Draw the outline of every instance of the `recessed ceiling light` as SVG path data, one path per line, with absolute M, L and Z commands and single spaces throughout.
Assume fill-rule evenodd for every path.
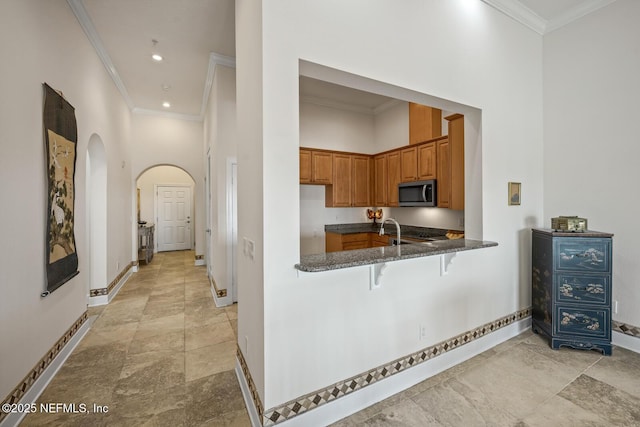
M 162 106 L 166 108 L 170 108 L 171 104 L 169 102 L 165 101 L 166 102 L 163 102 Z
M 152 56 L 152 60 L 153 58 L 154 60 L 159 62 L 163 60 L 163 57 L 161 55 L 157 54 L 153 54 Z

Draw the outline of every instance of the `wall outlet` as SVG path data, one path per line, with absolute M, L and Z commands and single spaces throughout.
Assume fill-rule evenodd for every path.
M 249 341 L 248 336 L 245 336 L 245 357 L 249 358 L 249 351 L 248 353 L 249 347 Z
M 617 300 L 615 300 L 613 306 L 613 310 L 614 314 L 618 314 L 618 311 L 619 305 Z
M 120 269 L 120 265 L 119 261 L 116 261 L 116 270 L 118 273 Z
M 420 326 L 419 324 L 419 340 L 424 340 L 426 337 L 426 329 L 425 325 L 421 324 Z

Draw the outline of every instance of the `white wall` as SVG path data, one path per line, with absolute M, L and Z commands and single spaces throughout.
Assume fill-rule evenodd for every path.
M 4 244 L 0 249 L 0 334 L 2 341 L 0 348 L 0 396 L 6 396 L 25 376 L 87 308 L 88 264 L 86 222 L 86 162 L 88 141 L 93 134 L 98 135 L 105 145 L 108 182 L 107 206 L 107 280 L 112 281 L 132 259 L 132 211 L 130 145 L 130 113 L 65 1 L 12 0 L 0 2 L 0 51 L 3 61 L 0 89 L 4 100 L 0 105 L 0 138 L 2 149 L 0 160 L 0 176 L 6 184 L 4 196 L 11 203 L 4 203 L 0 221 Z M 42 132 L 43 81 L 62 91 L 66 98 L 75 108 L 78 129 L 77 160 L 76 164 L 75 235 L 80 274 L 47 297 L 39 297 L 45 286 L 45 241 L 47 210 L 45 168 L 45 151 Z
M 173 166 L 166 166 L 156 166 L 149 169 L 142 173 L 136 182 L 136 186 L 140 191 L 140 218 L 150 224 L 156 223 L 155 210 L 155 197 L 156 185 L 177 184 L 190 187 L 193 198 L 197 198 L 199 196 L 194 194 L 195 183 L 189 174 L 177 167 Z M 156 245 L 153 250 L 157 252 L 158 232 L 157 225 L 154 231 L 154 241 Z M 192 243 L 194 241 L 195 227 L 192 227 L 191 234 Z M 192 201 L 191 212 L 194 212 L 193 199 Z
M 375 150 L 370 154 L 374 154 L 404 146 L 409 144 L 409 107 L 407 102 L 399 101 L 397 103 L 375 115 L 374 126 L 374 142 Z
M 139 114 L 133 114 L 132 119 L 132 179 L 137 179 L 145 171 L 153 166 L 164 165 L 171 165 L 179 167 L 188 173 L 193 179 L 195 183 L 194 197 L 195 209 L 193 213 L 195 240 L 195 251 L 196 255 L 204 254 L 204 226 L 205 222 L 204 203 L 204 173 L 202 157 L 202 142 L 204 137 L 203 122 L 183 120 L 170 117 Z M 135 186 L 131 186 L 131 192 L 135 195 Z M 131 233 L 137 232 L 137 226 Z
M 228 229 L 229 213 L 229 203 L 228 194 L 231 184 L 229 173 L 229 164 L 237 159 L 236 102 L 236 83 L 235 70 L 231 68 L 217 65 L 215 73 L 204 124 L 206 137 L 205 142 L 204 158 L 206 169 L 207 153 L 212 157 L 210 190 L 212 195 L 211 218 L 211 247 L 212 255 L 208 261 L 212 264 L 209 269 L 219 289 L 229 289 L 230 285 L 229 256 L 229 248 L 232 243 Z
M 640 27 L 636 24 L 640 13 L 640 2 L 632 0 L 619 0 L 544 37 L 544 120 L 545 124 L 544 167 L 544 215 L 541 224 L 549 228 L 551 218 L 561 215 L 577 215 L 587 218 L 590 229 L 615 233 L 613 244 L 613 299 L 619 301 L 619 313 L 613 313 L 613 319 L 636 326 L 640 325 L 640 288 L 638 284 L 640 265 L 637 260 L 637 242 L 639 234 L 635 225 L 640 206 L 636 185 L 640 180 L 640 169 L 637 164 L 640 154 L 636 125 L 639 112 L 640 86 L 638 78 L 640 63 L 636 41 L 640 39 Z
M 538 223 L 542 215 L 542 38 L 481 2 L 410 0 L 401 3 L 390 1 L 316 2 L 311 0 L 261 2 L 262 20 L 256 17 L 257 9 L 238 1 L 238 35 L 246 31 L 251 35 L 238 37 L 238 121 L 246 148 L 253 148 L 253 158 L 240 157 L 240 182 L 264 182 L 256 195 L 262 203 L 249 204 L 250 199 L 244 198 L 244 233 L 256 237 L 258 253 L 253 261 L 242 257 L 240 292 L 244 287 L 247 299 L 239 307 L 239 342 L 266 409 L 364 371 L 516 310 L 530 305 L 529 240 L 525 233 L 531 222 Z M 356 268 L 297 276 L 293 266 L 299 259 L 300 222 L 298 148 L 300 144 L 298 86 L 299 58 L 372 79 L 356 89 L 390 83 L 385 94 L 451 110 L 445 100 L 438 106 L 420 92 L 470 106 L 462 111 L 481 136 L 482 147 L 469 154 L 472 180 L 484 188 L 467 206 L 480 212 L 473 228 L 487 239 L 499 242 L 500 247 L 458 254 L 454 271 L 448 277 L 438 277 L 438 258 L 408 260 L 391 264 L 385 272 L 383 288 L 374 292 L 368 290 L 368 269 Z M 506 186 L 508 181 L 522 181 L 526 196 L 521 207 L 507 207 Z M 418 324 L 427 325 L 428 340 L 418 341 Z M 335 77 L 335 83 L 346 84 L 352 77 Z M 418 55 L 415 40 L 426 40 Z M 239 108 L 254 98 L 254 108 Z M 251 38 L 251 43 L 242 44 L 242 37 Z

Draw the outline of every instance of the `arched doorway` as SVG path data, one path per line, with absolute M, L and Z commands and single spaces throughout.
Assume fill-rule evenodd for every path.
M 99 293 L 91 290 L 105 289 L 108 283 L 107 278 L 107 158 L 103 142 L 98 134 L 94 134 L 90 137 L 87 149 L 86 178 L 87 241 L 89 265 L 89 282 L 87 292 L 89 305 L 107 304 L 107 297 L 103 295 L 93 295 Z
M 136 180 L 136 187 L 139 193 L 138 202 L 139 221 L 144 221 L 148 224 L 155 223 L 154 238 L 155 245 L 154 252 L 194 249 L 195 235 L 194 221 L 195 217 L 195 181 L 184 169 L 171 165 L 157 165 L 143 171 Z

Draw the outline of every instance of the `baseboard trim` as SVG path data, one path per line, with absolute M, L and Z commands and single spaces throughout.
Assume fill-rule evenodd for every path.
M 218 290 L 217 285 L 214 279 L 210 276 L 208 276 L 209 279 L 211 292 L 216 306 L 218 308 L 231 305 L 233 304 L 232 298 L 230 294 L 228 294 L 226 289 Z
M 262 427 L 261 418 L 257 411 L 252 398 L 250 389 L 242 370 L 242 368 L 239 360 L 236 358 L 235 372 L 238 379 L 241 390 L 246 406 L 249 416 L 252 427 Z M 247 403 L 251 401 L 251 404 Z
M 92 324 L 97 316 L 88 317 L 86 311 L 47 353 L 25 378 L 19 386 L 15 388 L 13 392 L 3 400 L 2 404 L 29 404 L 34 403 L 50 382 L 78 344 L 90 329 Z M 0 411 L 0 427 L 17 426 L 26 414 L 24 413 L 13 413 L 5 414 Z
M 612 343 L 616 346 L 621 347 L 634 352 L 640 353 L 640 339 L 636 336 L 626 334 L 614 330 L 612 333 Z
M 286 426 L 326 425 L 339 420 L 406 389 L 424 380 L 483 352 L 517 335 L 531 327 L 531 308 L 526 308 L 406 356 L 342 381 L 267 410 L 262 410 L 262 403 L 257 393 L 252 393 L 249 386 L 243 393 L 246 406 L 259 415 L 260 423 L 253 425 L 264 426 L 282 425 Z M 247 366 L 246 370 L 235 371 L 238 376 L 243 375 L 245 384 L 250 384 L 250 373 Z M 243 362 L 240 351 L 237 361 Z
M 117 294 L 120 289 L 137 269 L 137 263 L 132 262 L 121 271 L 115 279 L 111 282 L 107 288 L 91 289 L 89 295 L 88 306 L 93 307 L 108 304 Z

